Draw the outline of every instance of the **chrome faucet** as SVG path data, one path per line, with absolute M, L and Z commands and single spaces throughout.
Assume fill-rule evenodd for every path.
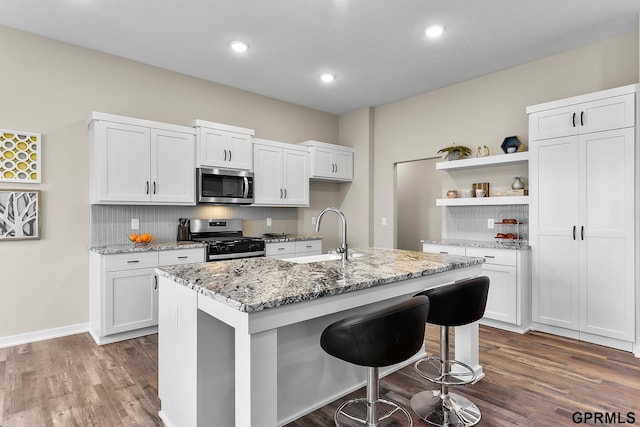
M 347 233 L 347 221 L 345 215 L 339 210 L 335 208 L 330 207 L 323 210 L 318 216 L 316 226 L 316 232 L 319 232 L 322 217 L 325 213 L 330 211 L 336 213 L 341 218 L 342 222 L 342 246 L 336 251 L 341 254 L 342 260 L 343 262 L 347 261 L 348 256 Z

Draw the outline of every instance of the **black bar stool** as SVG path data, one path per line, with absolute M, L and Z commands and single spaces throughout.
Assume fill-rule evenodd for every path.
M 408 420 L 407 426 L 412 426 L 411 415 L 405 408 L 389 400 L 379 398 L 379 367 L 389 366 L 406 360 L 416 354 L 424 344 L 424 337 L 430 301 L 424 296 L 416 296 L 398 304 L 367 314 L 352 316 L 329 325 L 322 333 L 320 343 L 325 352 L 339 359 L 361 366 L 368 367 L 366 398 L 352 399 L 342 404 L 337 410 L 334 418 L 336 426 L 363 425 L 370 427 L 384 426 L 394 421 L 394 414 L 400 410 Z
M 449 386 L 468 384 L 476 381 L 476 374 L 470 366 L 449 357 L 449 327 L 471 324 L 483 317 L 486 305 L 489 287 L 489 277 L 481 276 L 427 290 L 418 294 L 429 297 L 430 305 L 427 322 L 433 324 L 440 325 L 440 357 L 427 357 L 416 362 L 415 367 L 418 373 L 427 380 L 440 385 L 440 389 L 420 392 L 411 398 L 411 407 L 420 418 L 433 425 L 440 426 L 473 426 L 479 422 L 481 415 L 477 406 L 469 400 L 455 393 L 449 393 Z

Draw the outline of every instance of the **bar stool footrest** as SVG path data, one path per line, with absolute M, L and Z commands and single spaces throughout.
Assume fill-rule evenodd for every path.
M 337 427 L 367 426 L 366 418 L 367 418 L 367 398 L 350 399 L 343 403 L 337 410 L 334 417 L 334 420 Z M 401 425 L 399 420 L 406 419 L 406 426 L 412 427 L 412 419 L 410 414 L 407 409 L 392 401 L 385 399 L 378 399 L 376 402 L 378 418 L 378 427 Z
M 414 366 L 418 374 L 427 380 L 436 384 L 452 386 L 463 385 L 472 383 L 476 380 L 477 376 L 474 370 L 468 365 L 459 361 L 451 359 L 443 362 L 439 357 L 427 357 L 417 361 Z

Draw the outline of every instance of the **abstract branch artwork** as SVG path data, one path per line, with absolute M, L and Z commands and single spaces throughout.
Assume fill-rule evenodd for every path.
M 0 190 L 0 240 L 39 239 L 39 216 L 40 190 L 27 191 L 21 190 Z

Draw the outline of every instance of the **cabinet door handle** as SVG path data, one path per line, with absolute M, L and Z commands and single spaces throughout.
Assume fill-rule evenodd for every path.
M 227 159 L 227 151 L 226 149 L 222 150 L 224 151 L 224 161 L 228 160 Z
M 284 198 L 283 197 L 283 190 L 281 187 L 280 192 L 280 199 Z
M 146 181 L 146 193 L 148 196 L 149 192 L 149 181 Z
M 127 262 L 128 264 L 139 263 L 139 260 L 128 260 Z
M 232 151 L 230 150 L 228 151 L 229 155 L 229 161 L 231 161 L 232 157 Z
M 576 114 L 574 111 L 572 118 L 572 126 L 575 127 L 576 127 L 576 121 L 575 123 L 576 118 Z
M 483 257 L 487 258 L 494 259 L 495 257 L 496 256 L 486 255 Z
M 445 251 L 441 251 L 438 253 L 443 254 L 447 254 L 449 253 Z
M 580 116 L 580 125 L 583 126 L 584 126 L 584 111 L 581 111 Z
M 153 193 L 154 195 L 157 194 L 156 189 L 157 185 L 155 181 L 153 183 Z
M 285 187 L 284 192 L 284 197 L 286 200 L 287 196 L 287 190 Z
M 187 256 L 178 256 L 177 259 L 186 259 L 189 257 Z
M 573 229 L 573 240 L 576 240 L 576 227 L 574 224 Z
M 306 248 L 311 248 L 314 246 L 310 245 L 306 245 Z
M 156 276 L 154 276 L 154 290 L 157 290 L 158 288 L 158 277 Z
M 584 226 L 585 225 L 581 226 L 581 240 L 584 240 Z
M 284 247 L 280 247 L 276 249 L 279 251 L 281 251 L 285 249 Z

